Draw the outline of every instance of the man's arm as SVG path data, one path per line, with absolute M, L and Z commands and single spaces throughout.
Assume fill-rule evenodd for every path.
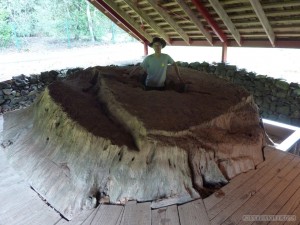
M 132 75 L 139 74 L 145 73 L 145 72 L 144 68 L 140 65 L 136 65 L 138 66 L 134 66 L 129 73 L 129 75 L 134 76 Z
M 134 67 L 130 70 L 129 75 L 133 75 L 140 67 L 139 65 L 135 66 L 132 66 Z
M 138 63 L 137 65 L 133 67 L 129 73 L 129 75 L 134 76 L 132 75 L 139 74 L 145 74 L 146 72 L 146 66 L 147 68 L 149 58 L 148 57 L 150 56 L 147 56 L 143 61 L 142 63 Z
M 181 83 L 185 83 L 184 82 L 181 77 L 180 74 L 180 72 L 176 62 L 174 62 L 173 65 L 175 69 L 176 74 L 178 78 Z

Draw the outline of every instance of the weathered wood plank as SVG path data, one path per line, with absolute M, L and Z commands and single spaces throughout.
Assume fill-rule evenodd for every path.
M 170 218 L 170 221 L 172 225 L 178 225 L 180 224 L 179 219 L 178 209 L 177 205 L 175 205 L 167 207 L 166 216 L 166 218 Z
M 123 209 L 120 215 L 116 224 L 117 225 L 121 225 L 122 219 L 124 214 L 125 208 L 124 206 Z
M 22 181 L 18 175 L 10 173 L 6 173 L 6 176 L 1 176 L 0 189 L 0 193 L 6 191 L 10 188 L 14 188 L 14 186 L 18 186 L 21 181 L 22 184 Z M 29 188 L 29 185 L 26 186 Z
M 202 225 L 206 225 L 210 224 L 210 222 L 202 199 L 198 199 L 198 200 L 182 205 L 178 206 L 179 216 L 181 225 L 197 225 L 201 224 Z
M 92 221 L 91 225 L 116 225 L 122 212 L 124 207 L 123 206 L 113 205 L 100 205 L 100 209 L 97 212 L 93 220 Z
M 54 225 L 80 225 L 84 223 L 93 213 L 96 209 L 94 208 L 91 209 L 82 211 L 79 215 L 75 217 L 70 221 L 69 221 L 65 219 L 60 220 L 57 224 Z
M 291 198 L 296 192 L 300 187 L 300 175 L 298 175 L 287 187 L 280 195 L 279 197 L 275 199 L 275 201 L 261 214 L 266 215 L 279 215 L 279 213 L 280 209 L 286 206 L 286 205 L 290 203 L 288 202 Z M 260 222 L 255 222 L 252 224 L 257 225 L 265 225 L 269 223 L 269 221 L 258 221 Z
M 143 203 L 138 203 L 136 206 L 136 211 L 135 209 L 136 214 L 135 219 L 135 224 L 138 225 L 151 225 L 151 202 L 145 202 Z
M 294 212 L 300 204 L 300 189 L 298 189 L 295 194 L 292 195 L 292 196 L 282 208 L 278 211 L 277 215 L 293 215 Z M 268 224 L 271 225 L 280 225 L 285 223 L 282 221 L 272 221 Z M 297 219 L 299 225 L 300 216 L 299 216 L 295 219 Z M 286 224 L 291 224 L 290 222 Z
M 212 224 L 219 224 L 224 221 L 236 210 L 243 204 L 256 192 L 266 184 L 282 169 L 295 157 L 291 155 L 287 154 L 284 158 L 280 157 L 279 158 L 276 163 L 270 165 L 262 168 L 257 172 L 255 176 L 248 180 L 240 187 L 235 191 L 225 196 L 224 197 L 221 202 L 220 202 L 214 207 L 208 211 L 209 218 L 212 219 Z
M 231 223 L 237 224 L 240 222 L 244 224 L 250 224 L 254 221 L 250 222 L 242 221 L 243 215 L 262 215 L 263 212 L 283 191 L 300 173 L 300 169 L 299 165 L 300 161 L 300 158 L 296 157 L 273 178 L 259 190 L 257 189 L 255 193 L 254 191 L 245 204 L 241 205 L 241 207 L 237 210 L 226 220 L 224 224 L 233 224 Z M 216 219 L 217 220 L 216 224 L 220 224 L 220 220 Z M 213 225 L 214 224 L 214 220 L 212 220 Z
M 1 148 L 0 150 L 0 187 L 2 186 L 6 186 L 7 179 L 11 180 L 11 178 L 15 179 L 17 176 L 20 180 L 20 178 L 16 172 L 12 169 L 5 155 L 5 154 Z
M 258 169 L 250 171 L 244 174 L 242 174 L 232 180 L 229 184 L 225 186 L 219 191 L 210 196 L 206 199 L 204 199 L 204 202 L 207 209 L 209 212 L 217 203 L 221 202 L 233 193 L 235 193 L 238 188 L 243 187 L 244 183 L 247 182 L 251 182 L 251 180 L 255 177 L 257 173 L 261 174 L 265 171 L 267 171 L 280 161 L 282 157 L 286 156 L 287 155 L 277 150 L 266 150 L 265 153 L 267 160 L 260 164 Z M 263 171 L 259 170 L 263 169 Z
M 3 214 L 10 215 L 8 214 L 14 211 L 21 211 L 27 203 L 33 201 L 31 200 L 35 200 L 34 192 L 32 191 L 34 193 L 26 193 L 26 192 L 23 187 L 19 184 L 18 185 L 14 185 L 13 188 L 8 188 L 0 194 L 1 203 L 0 206 L 0 216 L 3 212 Z M 38 201 L 42 201 L 41 199 L 37 198 L 36 200 Z
M 299 225 L 300 221 L 300 204 L 298 204 L 298 205 L 291 215 L 295 217 L 295 220 L 291 221 L 287 221 L 283 224 L 287 225 L 291 225 L 289 224 L 294 225 Z
M 5 154 L 1 148 L 0 150 L 0 173 L 8 168 L 9 168 L 9 163 L 8 165 L 7 159 L 5 155 Z
M 44 208 L 39 207 L 39 209 L 34 210 L 31 208 L 34 203 L 30 203 L 27 207 L 25 212 L 25 206 L 22 211 L 18 212 L 17 216 L 13 223 L 9 224 L 12 225 L 21 225 L 19 224 L 26 225 L 42 225 L 40 224 L 47 225 L 51 225 L 56 224 L 62 219 L 58 213 L 54 211 L 54 209 L 50 207 L 46 208 L 42 207 Z M 53 216 L 54 213 L 57 216 Z M 23 219 L 20 218 L 24 217 L 23 218 Z
M 91 225 L 91 224 L 95 217 L 98 212 L 99 210 L 100 212 L 100 207 L 99 207 L 95 209 L 89 216 L 81 225 Z
M 248 173 L 243 173 L 232 179 L 229 183 L 213 194 L 203 200 L 205 205 L 206 209 L 209 210 L 212 208 L 224 198 L 224 196 L 234 191 L 241 186 L 248 180 L 254 176 L 259 171 L 257 168 L 256 170 L 252 170 L 247 172 Z M 267 149 L 266 148 L 265 153 L 266 160 L 260 164 L 259 163 L 259 168 L 261 168 L 273 163 L 275 159 L 276 161 L 276 156 L 279 160 L 280 155 L 284 155 L 282 154 L 278 154 L 277 150 L 273 150 Z
M 11 168 L 5 156 L 3 151 L 1 149 L 0 153 L 1 161 L 1 168 L 3 168 L 0 173 L 0 197 L 1 201 L 0 208 L 0 225 L 39 225 L 41 224 L 46 225 L 52 225 L 58 222 L 61 218 L 59 214 L 45 203 L 16 172 L 15 170 Z
M 285 153 L 275 148 L 270 146 L 267 146 L 263 149 L 265 160 L 262 164 L 261 162 L 256 168 L 258 169 L 265 166 L 264 162 L 266 161 L 271 161 L 279 152 L 279 155 L 285 155 Z
M 289 220 L 288 218 L 284 223 L 281 224 L 288 225 L 299 225 L 300 219 L 299 220 L 300 216 L 300 203 L 290 215 L 287 216 L 289 216 Z
M 151 202 L 139 203 L 137 205 L 135 201 L 129 201 L 125 206 L 123 217 L 121 223 L 121 225 L 151 225 L 151 206 L 150 208 Z
M 19 224 L 26 225 L 26 224 L 31 225 L 36 225 L 40 224 L 51 225 L 57 222 L 61 219 L 60 215 L 53 209 L 50 207 L 37 196 L 38 195 L 31 190 L 22 189 L 24 190 L 19 190 L 20 195 L 12 195 L 8 201 L 2 202 L 0 210 L 0 224 L 9 225 Z M 27 193 L 31 191 L 32 193 Z M 2 200 L 2 195 L 0 197 Z
M 195 194 L 192 196 L 189 194 L 185 193 L 183 194 L 179 194 L 175 196 L 166 198 L 165 199 L 161 199 L 153 201 L 152 200 L 151 207 L 153 209 L 154 209 L 166 207 L 170 205 L 178 205 L 190 202 L 199 198 L 200 198 L 200 196 L 199 194 Z
M 177 205 L 173 205 L 171 206 L 158 209 L 152 210 L 152 225 L 180 225 L 178 213 Z
M 136 201 L 130 201 L 126 203 L 122 219 L 121 221 L 121 225 L 133 225 L 134 223 L 135 210 L 136 206 Z

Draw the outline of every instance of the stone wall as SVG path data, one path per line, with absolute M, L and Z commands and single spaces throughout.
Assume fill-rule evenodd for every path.
M 260 109 L 260 113 L 262 117 L 268 119 L 300 127 L 300 84 L 296 83 L 288 83 L 283 80 L 270 77 L 263 75 L 258 75 L 252 72 L 248 72 L 244 69 L 239 70 L 236 66 L 222 63 L 210 64 L 206 62 L 199 63 L 199 62 L 188 63 L 184 62 L 178 62 L 179 66 L 187 67 L 206 72 L 212 75 L 220 77 L 245 88 L 253 95 L 256 103 Z
M 0 82 L 0 113 L 5 113 L 5 112 L 24 108 L 28 106 L 33 102 L 36 97 L 40 92 L 44 91 L 45 87 L 52 82 L 58 79 L 63 79 L 70 74 L 81 69 L 77 68 L 75 69 L 55 71 L 53 70 L 51 71 L 43 72 L 40 74 L 27 76 L 23 75 L 15 76 L 10 80 Z
M 239 70 L 236 66 L 222 63 L 210 64 L 206 62 L 199 63 L 199 62 L 190 63 L 182 62 L 178 62 L 179 66 L 192 68 L 227 80 L 243 87 L 249 91 L 254 97 L 256 103 L 259 107 L 261 116 L 268 119 L 289 124 L 296 126 L 300 126 L 300 85 L 297 83 L 288 83 L 282 80 L 269 77 L 265 75 L 258 75 L 252 72 L 248 72 L 243 69 Z M 70 74 L 83 68 L 76 68 L 74 69 L 42 72 L 41 74 L 37 75 L 26 76 L 22 75 L 14 77 L 10 80 L 6 81 L 0 83 L 0 112 L 3 113 L 7 111 L 13 110 L 26 107 L 32 103 L 38 93 L 44 90 L 47 85 L 57 79 L 63 79 Z

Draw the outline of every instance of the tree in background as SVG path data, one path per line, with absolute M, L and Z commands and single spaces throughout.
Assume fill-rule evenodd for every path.
M 10 26 L 9 25 L 9 15 L 7 11 L 5 10 L 3 10 L 2 3 L 0 3 L 0 46 L 6 47 L 11 41 L 12 35 L 12 31 Z
M 41 38 L 46 37 L 50 37 L 58 41 L 64 41 L 91 40 L 91 42 L 108 42 L 129 41 L 133 40 L 130 36 L 117 26 L 86 0 L 26 0 L 20 1 L 18 0 L 0 1 L 0 46 L 5 47 L 12 44 L 18 45 L 19 41 L 31 37 L 37 37 Z
M 33 6 L 36 2 L 36 0 L 17 1 L 13 0 L 14 1 L 1 1 L 0 6 L 1 12 L 0 20 L 1 28 L 4 28 L 4 30 L 1 29 L 1 35 L 6 37 L 0 41 L 6 45 L 10 42 L 15 42 L 16 45 L 20 44 L 19 37 L 29 37 L 34 35 L 34 31 L 36 22 L 36 18 L 34 16 L 35 8 L 34 10 Z
M 89 4 L 88 0 L 86 0 L 86 13 L 88 21 L 88 25 L 90 33 L 91 41 L 94 42 L 95 42 L 95 38 L 93 25 L 93 21 L 91 16 L 90 3 Z

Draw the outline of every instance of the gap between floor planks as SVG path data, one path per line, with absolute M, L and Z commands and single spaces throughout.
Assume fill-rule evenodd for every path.
M 101 205 L 96 209 L 87 211 L 70 221 L 63 220 L 59 221 L 56 225 L 61 225 L 65 224 L 72 225 L 200 225 L 208 225 L 210 224 L 204 204 L 202 200 L 203 199 L 199 199 L 182 205 L 173 205 L 157 209 L 151 210 L 151 202 L 138 203 L 135 201 L 129 201 L 125 206 L 113 205 Z

